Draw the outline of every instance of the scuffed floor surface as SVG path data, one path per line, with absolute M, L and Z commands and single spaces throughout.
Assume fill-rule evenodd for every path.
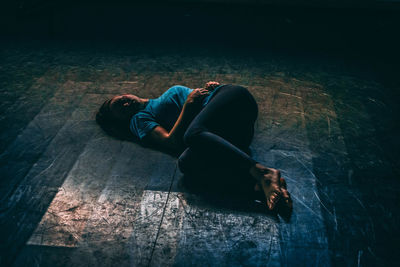
M 1 104 L 0 129 L 1 266 L 171 266 L 394 266 L 399 264 L 399 165 L 396 138 L 397 125 L 393 125 L 398 109 L 384 85 L 358 67 L 338 60 L 265 53 L 261 55 L 240 53 L 235 50 L 195 48 L 186 51 L 184 44 L 156 49 L 152 46 L 122 46 L 85 44 L 70 46 L 62 44 L 36 44 L 20 45 L 2 45 L 0 62 Z M 246 206 L 226 205 L 186 190 L 180 183 L 182 175 L 177 168 L 175 157 L 128 142 L 123 142 L 106 136 L 94 122 L 94 112 L 104 100 L 116 94 L 130 93 L 149 98 L 157 97 L 172 85 L 181 84 L 197 89 L 210 80 L 241 85 L 249 89 L 259 104 L 259 114 L 255 136 L 251 149 L 257 160 L 282 171 L 294 200 L 294 213 L 289 222 L 250 203 Z

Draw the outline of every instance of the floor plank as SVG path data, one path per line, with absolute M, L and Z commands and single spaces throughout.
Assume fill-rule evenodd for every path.
M 56 116 L 46 116 L 47 109 L 44 109 L 43 115 L 38 115 L 38 122 L 32 121 L 32 127 L 26 129 L 26 134 L 35 137 L 34 132 L 38 135 L 38 141 L 42 140 L 40 137 L 49 133 L 40 131 L 40 123 L 46 124 L 52 122 L 56 125 L 60 125 L 60 129 L 52 139 L 47 141 L 47 147 L 43 147 L 43 143 L 39 143 L 38 148 L 44 151 L 34 151 L 31 153 L 40 153 L 40 157 L 36 163 L 32 166 L 24 177 L 14 177 L 14 179 L 19 178 L 19 185 L 14 181 L 16 188 L 7 200 L 2 202 L 4 205 L 4 212 L 1 213 L 1 220 L 3 224 L 7 226 L 8 232 L 2 232 L 5 241 L 2 245 L 4 250 L 9 251 L 7 259 L 12 260 L 28 239 L 46 211 L 49 205 L 61 186 L 69 171 L 84 148 L 86 143 L 98 128 L 90 118 L 94 108 L 99 104 L 98 97 L 83 97 L 84 93 L 82 91 L 81 102 L 76 107 L 70 106 L 74 111 L 70 113 L 65 112 L 66 115 L 71 114 L 69 119 L 60 118 Z M 20 138 L 31 146 L 38 145 L 27 141 L 33 139 L 27 139 Z M 79 91 L 81 87 L 77 86 L 75 90 Z M 23 150 L 23 152 L 29 152 L 29 150 Z
M 145 266 L 149 262 L 152 250 L 160 224 L 168 196 L 156 189 L 162 189 L 167 192 L 176 167 L 174 158 L 157 151 L 153 151 L 133 144 L 124 143 L 122 151 L 116 156 L 116 162 L 111 171 L 110 176 L 98 199 L 92 203 L 94 208 L 87 222 L 77 249 L 74 253 L 74 259 L 71 263 L 72 266 L 102 265 L 104 266 L 116 264 L 123 266 Z
M 41 110 L 54 95 L 61 84 L 58 80 L 57 70 L 47 70 L 42 76 L 30 78 L 28 83 L 27 81 L 27 77 L 18 77 L 22 79 L 15 82 L 8 82 L 5 86 L 5 91 L 1 95 L 1 102 L 4 107 L 1 111 L 0 122 L 0 153 L 3 153 L 9 144 L 12 143 L 28 124 Z M 11 93 L 14 96 L 10 96 Z
M 0 183 L 1 196 L 2 204 L 9 197 L 35 162 L 41 155 L 58 132 L 64 125 L 81 100 L 85 92 L 86 84 L 77 84 L 70 82 L 64 84 L 57 89 L 57 93 L 53 96 L 18 137 L 11 143 L 7 147 L 5 151 L 0 156 L 0 168 L 3 178 Z

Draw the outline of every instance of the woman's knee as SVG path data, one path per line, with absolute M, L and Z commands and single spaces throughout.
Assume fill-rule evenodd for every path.
M 247 88 L 239 85 L 231 85 L 229 89 L 230 90 L 229 94 L 233 96 L 234 98 L 239 99 L 240 102 L 245 105 L 252 108 L 257 108 L 257 104 L 253 96 Z
M 247 88 L 244 87 L 239 85 L 230 85 L 230 90 L 233 91 L 238 94 L 242 95 L 246 95 L 250 94 L 250 93 Z
M 258 115 L 258 106 L 256 101 L 253 96 L 248 89 L 242 86 L 237 86 L 236 90 L 238 90 L 238 91 L 241 96 L 241 100 L 244 102 L 242 102 L 246 110 L 250 114 L 252 118 L 248 118 L 251 119 L 256 119 Z

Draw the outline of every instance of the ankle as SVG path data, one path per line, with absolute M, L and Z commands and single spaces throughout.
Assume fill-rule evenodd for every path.
M 265 167 L 259 163 L 256 163 L 250 167 L 249 171 L 250 175 L 254 178 L 259 182 L 262 178 L 263 175 L 262 170 Z

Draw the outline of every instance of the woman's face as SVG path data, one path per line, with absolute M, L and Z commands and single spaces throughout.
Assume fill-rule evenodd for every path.
M 138 112 L 144 105 L 144 103 L 142 99 L 134 95 L 127 94 L 123 94 L 125 95 L 116 96 L 112 98 L 109 105 L 110 105 L 110 109 L 114 116 L 119 119 L 122 120 L 128 119 Z

